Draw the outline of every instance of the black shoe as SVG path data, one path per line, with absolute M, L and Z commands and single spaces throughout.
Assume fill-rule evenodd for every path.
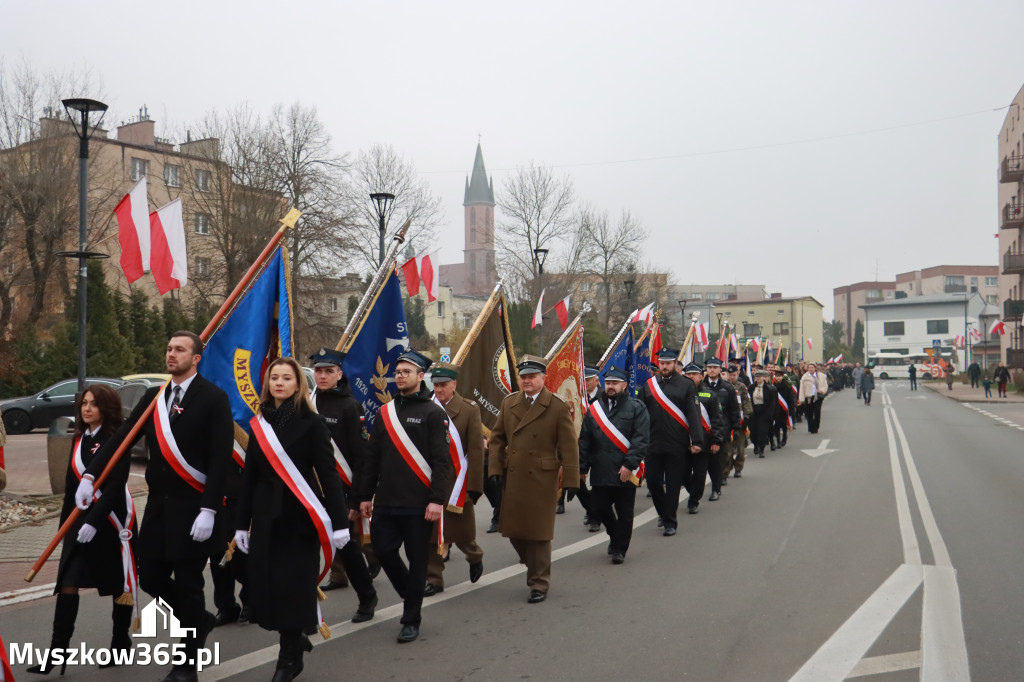
M 677 529 L 674 527 L 668 527 L 663 530 L 663 536 L 669 537 L 673 536 L 677 533 Z
M 612 555 L 612 563 L 618 565 L 624 563 L 625 558 L 623 553 L 617 552 Z
M 698 513 L 698 507 L 696 506 L 689 506 L 688 509 L 688 513 L 692 515 Z
M 742 477 L 740 471 L 735 471 L 733 475 L 734 478 L 738 478 Z
M 469 570 L 470 579 L 471 583 L 475 583 L 479 580 L 483 573 L 483 567 L 482 560 L 478 562 L 470 565 Z
M 565 512 L 565 508 L 564 503 L 560 502 L 559 502 L 556 507 L 556 514 L 564 514 Z
M 47 661 L 48 662 L 32 666 L 26 669 L 26 672 L 34 674 L 47 675 L 55 669 L 48 659 Z M 66 665 L 66 661 L 61 664 L 60 673 L 62 677 L 65 673 Z
M 652 494 L 650 490 L 648 490 L 647 494 L 646 492 L 646 497 L 649 498 L 653 497 L 652 496 Z
M 713 491 L 709 496 L 709 501 L 714 501 L 718 500 L 721 496 L 721 493 L 718 491 Z
M 424 597 L 434 596 L 444 591 L 443 586 L 439 586 L 431 583 L 426 583 L 423 594 Z
M 589 514 L 585 514 L 583 520 L 583 525 L 585 526 L 589 526 L 590 524 L 590 519 Z
M 354 623 L 359 623 L 371 620 L 374 616 L 376 607 L 379 601 L 376 593 L 374 593 L 373 597 L 368 600 L 360 602 L 356 612 L 351 621 Z
M 379 574 L 381 570 L 381 566 L 379 562 L 368 562 L 368 569 L 371 580 L 375 579 Z
M 498 529 L 498 524 L 496 521 L 492 521 L 486 533 L 493 533 L 498 532 L 499 528 Z
M 606 553 L 608 556 L 612 556 L 614 552 L 614 551 L 612 546 L 610 542 L 607 548 Z
M 720 485 L 724 486 L 728 484 L 727 483 L 728 474 L 725 474 L 723 478 L 720 483 Z
M 208 637 L 210 633 L 216 626 L 216 616 L 209 612 L 204 612 L 203 620 L 197 630 L 197 648 L 200 649 L 204 648 Z
M 196 671 L 190 666 L 175 666 L 167 675 L 162 682 L 198 682 L 198 676 Z M 277 680 L 277 674 L 275 673 L 274 679 Z
M 249 608 L 247 604 L 243 604 L 240 610 L 238 621 L 240 623 L 248 623 L 250 620 L 250 613 Z
M 532 590 L 528 598 L 528 603 L 533 604 L 541 602 L 546 599 L 546 593 L 538 590 Z
M 589 525 L 589 532 L 593 533 L 596 532 L 600 532 L 601 528 L 601 524 L 598 522 L 594 522 Z
M 419 634 L 419 625 L 405 624 L 407 625 L 403 625 L 397 638 L 398 643 L 404 643 L 411 642 L 418 638 Z
M 662 528 L 664 526 L 664 522 L 662 517 L 659 516 L 658 520 L 657 525 L 658 528 Z
M 763 451 L 758 453 L 758 458 L 765 458 L 765 453 L 764 455 Z
M 241 614 L 241 607 L 235 604 L 232 608 L 219 610 L 215 616 L 215 623 L 214 627 L 222 626 L 231 623 L 237 623 Z
M 776 449 L 776 447 L 774 443 L 770 445 L 770 449 L 771 451 L 775 451 Z
M 331 580 L 326 584 L 319 587 L 324 592 L 343 588 L 347 588 L 349 585 L 348 580 L 338 581 Z

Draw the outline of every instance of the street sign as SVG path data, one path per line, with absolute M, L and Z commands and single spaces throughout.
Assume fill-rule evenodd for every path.
M 440 361 L 442 362 L 451 363 L 451 347 L 440 347 Z

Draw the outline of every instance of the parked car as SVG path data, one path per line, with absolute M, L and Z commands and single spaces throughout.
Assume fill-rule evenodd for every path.
M 127 419 L 150 387 L 163 385 L 170 375 L 134 375 L 138 378 L 133 378 L 117 388 L 122 404 L 122 414 Z M 148 458 L 145 438 L 140 438 L 133 447 L 130 454 L 134 457 L 144 459 Z
M 4 425 L 9 434 L 25 434 L 36 428 L 48 428 L 52 421 L 60 417 L 73 417 L 75 410 L 75 399 L 78 388 L 77 379 L 69 379 L 50 386 L 34 395 L 3 400 L 0 404 Z M 86 379 L 86 383 L 104 383 L 116 388 L 124 384 L 123 379 L 91 377 Z
M 127 382 L 140 380 L 161 383 L 165 382 L 171 378 L 171 374 L 157 373 L 143 373 L 141 374 L 135 374 L 122 376 L 121 379 Z

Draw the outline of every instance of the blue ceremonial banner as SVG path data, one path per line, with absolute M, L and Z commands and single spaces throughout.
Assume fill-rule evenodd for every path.
M 373 422 L 382 405 L 390 400 L 397 391 L 393 378 L 395 362 L 400 354 L 408 348 L 409 341 L 399 279 L 393 272 L 371 305 L 362 322 L 355 332 L 342 366 L 343 371 L 356 398 L 363 405 L 368 426 Z
M 248 423 L 257 410 L 265 368 L 273 359 L 293 355 L 293 345 L 290 297 L 287 274 L 288 265 L 286 252 L 279 248 L 268 261 L 264 269 L 240 299 L 226 320 L 208 340 L 198 368 L 199 373 L 225 391 L 229 396 L 234 420 L 248 431 Z M 305 379 L 301 376 L 300 380 L 304 388 Z
M 628 395 L 635 395 L 637 383 L 637 375 L 634 354 L 634 340 L 632 326 L 627 331 L 619 340 L 599 372 L 600 382 L 603 387 L 606 371 L 612 366 L 627 370 L 629 375 Z
M 635 351 L 635 386 L 638 387 L 644 384 L 652 377 L 654 372 L 653 368 L 651 355 L 652 333 L 646 333 Z

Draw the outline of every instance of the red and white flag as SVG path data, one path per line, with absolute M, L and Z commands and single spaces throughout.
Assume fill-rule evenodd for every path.
M 965 342 L 965 337 L 959 335 L 954 337 L 954 341 L 953 346 L 956 348 L 964 348 Z
M 432 302 L 437 300 L 439 292 L 439 265 L 440 259 L 437 253 L 428 253 L 423 255 L 420 265 L 420 278 L 427 291 L 428 302 Z
M 809 349 L 813 349 L 813 339 L 809 337 L 806 342 Z
M 651 344 L 651 356 L 652 365 L 656 367 L 658 362 L 658 354 L 663 347 L 661 331 L 662 325 L 659 324 L 653 333 Z
M 842 361 L 843 355 L 844 354 L 839 354 L 839 355 L 835 357 L 834 362 L 836 362 L 837 363 Z
M 419 295 L 421 282 L 420 277 L 420 263 L 422 256 L 414 256 L 400 266 L 405 280 L 408 296 L 411 297 Z
M 571 295 L 568 295 L 554 306 L 554 309 L 557 315 L 562 329 L 564 330 L 567 325 L 569 313 L 569 307 Z
M 705 323 L 698 323 L 698 327 L 697 330 L 698 334 L 697 339 L 701 345 L 702 350 L 706 350 L 709 344 L 707 330 Z
M 760 340 L 758 337 L 754 337 L 750 342 L 751 348 L 755 354 L 760 352 Z
M 649 324 L 653 315 L 653 310 L 656 303 L 653 302 L 643 308 L 634 311 L 629 321 L 631 323 L 644 322 L 645 324 Z
M 970 331 L 970 335 L 973 341 L 981 341 L 982 335 L 978 329 L 972 327 Z
M 1005 334 L 1005 326 L 1003 320 L 996 320 L 992 325 L 989 330 L 989 335 L 1000 335 L 1000 336 Z
M 531 323 L 531 328 L 535 328 L 537 326 L 542 324 L 543 305 L 545 289 L 541 291 L 540 297 L 538 301 L 534 316 Z
M 187 261 L 186 244 L 181 199 L 176 199 L 150 214 L 150 237 L 151 243 L 150 266 L 155 281 L 161 295 L 173 289 L 183 287 L 187 282 Z
M 144 175 L 120 201 L 114 210 L 118 225 L 118 239 L 121 250 L 120 264 L 129 283 L 136 281 L 150 268 L 150 222 L 148 216 L 147 183 Z

